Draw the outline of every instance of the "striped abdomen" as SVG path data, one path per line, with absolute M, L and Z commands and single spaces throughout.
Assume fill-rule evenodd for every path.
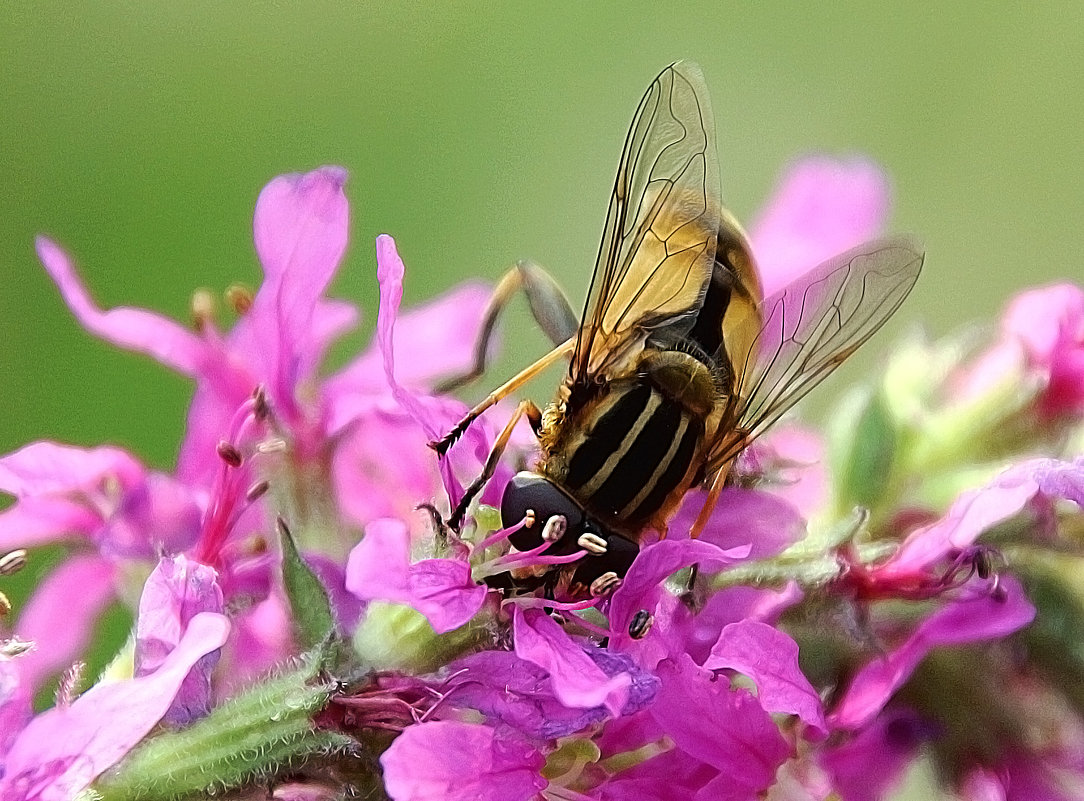
M 659 514 L 671 508 L 689 487 L 705 433 L 705 416 L 671 392 L 664 391 L 650 375 L 643 374 L 611 384 L 607 392 L 586 407 L 570 421 L 557 453 L 551 453 L 544 472 L 568 491 L 599 521 L 635 535 L 648 525 L 664 523 Z

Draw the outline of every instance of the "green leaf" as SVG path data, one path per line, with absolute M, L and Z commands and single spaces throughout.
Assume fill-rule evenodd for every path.
M 292 534 L 280 517 L 278 524 L 282 549 L 282 570 L 284 586 L 292 611 L 296 637 L 299 645 L 306 650 L 326 641 L 335 632 L 335 621 L 328 595 L 323 585 L 301 557 Z

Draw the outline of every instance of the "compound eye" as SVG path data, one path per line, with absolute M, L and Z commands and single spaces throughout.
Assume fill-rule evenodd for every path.
M 549 480 L 533 472 L 524 471 L 515 475 L 506 487 L 501 504 L 502 525 L 509 527 L 522 521 L 529 511 L 533 511 L 534 523 L 529 527 L 525 526 L 511 535 L 510 540 L 513 546 L 522 551 L 537 547 L 545 541 L 555 542 L 552 553 L 558 554 L 564 551 L 572 551 L 584 524 L 584 512 L 574 500 Z

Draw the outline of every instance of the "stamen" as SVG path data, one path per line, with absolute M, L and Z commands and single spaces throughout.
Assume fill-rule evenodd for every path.
M 542 531 L 542 540 L 548 542 L 556 542 L 562 538 L 567 529 L 567 518 L 563 515 L 555 515 L 548 519 Z
M 248 288 L 239 284 L 233 284 L 226 289 L 224 295 L 227 302 L 238 315 L 243 315 L 248 312 L 253 303 L 254 297 L 252 291 Z
M 655 619 L 647 609 L 641 609 L 635 613 L 629 627 L 628 632 L 630 637 L 635 640 L 643 639 L 648 634 L 652 627 Z
M 35 642 L 24 640 L 15 637 L 8 640 L 0 642 L 0 656 L 14 658 L 26 653 L 36 647 Z
M 218 443 L 216 450 L 219 456 L 229 467 L 238 468 L 243 464 L 243 457 L 240 451 L 228 441 L 222 440 Z
M 499 542 L 506 540 L 514 533 L 523 528 L 531 528 L 535 522 L 535 518 L 533 510 L 527 510 L 525 517 L 518 523 L 507 528 L 497 530 L 481 541 L 474 546 L 474 551 L 483 550 Z
M 266 480 L 261 480 L 250 486 L 245 495 L 246 500 L 251 503 L 263 496 L 268 490 L 271 484 Z
M 589 553 L 595 555 L 601 555 L 607 553 L 608 545 L 605 539 L 591 532 L 584 532 L 577 540 L 577 545 Z
M 0 575 L 7 576 L 12 575 L 18 572 L 26 566 L 28 562 L 28 555 L 26 549 L 17 549 L 0 556 Z
M 622 580 L 615 571 L 607 571 L 590 583 L 590 592 L 593 597 L 599 598 L 608 596 L 621 585 Z
M 208 290 L 203 289 L 193 292 L 190 302 L 190 314 L 194 330 L 201 333 L 214 327 L 215 321 L 215 301 L 213 295 Z

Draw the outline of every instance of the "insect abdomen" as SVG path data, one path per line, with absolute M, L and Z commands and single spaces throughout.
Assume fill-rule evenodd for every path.
M 550 462 L 566 466 L 561 475 L 553 476 L 588 510 L 603 521 L 635 535 L 649 524 L 659 522 L 660 512 L 687 490 L 692 466 L 699 453 L 705 430 L 706 405 L 702 396 L 711 393 L 710 382 L 705 390 L 702 382 L 708 371 L 685 354 L 670 352 L 646 354 L 635 377 L 613 383 L 606 394 L 584 411 L 575 435 L 568 438 L 560 460 Z M 685 382 L 675 387 L 674 378 L 681 376 Z

